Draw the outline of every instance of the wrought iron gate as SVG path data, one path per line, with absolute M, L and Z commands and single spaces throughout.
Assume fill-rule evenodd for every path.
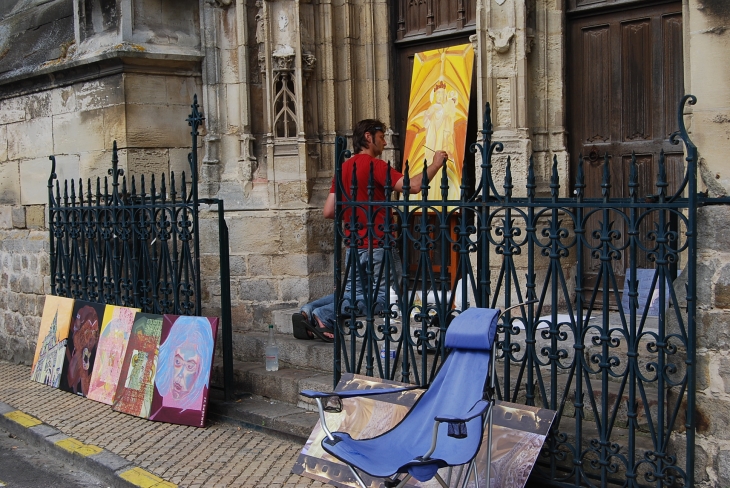
M 188 180 L 184 171 L 178 181 L 171 172 L 168 181 L 164 173 L 157 181 L 154 174 L 147 180 L 142 176 L 128 180 L 118 165 L 117 144 L 113 144 L 111 167 L 104 179 L 82 181 L 66 180 L 62 183 L 57 180 L 55 156 L 50 156 L 52 167 L 48 182 L 51 294 L 102 303 L 139 308 L 144 312 L 160 314 L 202 315 L 201 297 L 199 210 L 201 203 L 217 207 L 220 257 L 222 346 L 224 362 L 224 385 L 226 400 L 232 399 L 233 368 L 228 230 L 223 216 L 224 205 L 221 199 L 199 199 L 198 194 L 198 176 L 197 145 L 198 129 L 204 120 L 195 96 L 187 122 L 191 126 L 192 150 L 188 156 L 191 172 Z
M 605 159 L 600 198 L 586 199 L 582 159 L 569 198 L 561 197 L 556 159 L 553 164 L 548 193 L 539 193 L 532 160 L 527 168 L 525 196 L 515 197 L 510 158 L 496 158 L 504 146 L 493 141 L 489 106 L 485 111 L 481 143 L 471 147 L 482 155 L 476 182 L 463 181 L 459 201 L 446 201 L 446 171 L 441 172 L 442 201 L 427 201 L 427 186 L 421 187 L 423 200 L 408 199 L 409 177 L 404 178 L 404 200 L 390 199 L 393 182 L 386 181 L 386 202 L 373 201 L 373 175 L 368 183 L 369 201 L 350 201 L 345 195 L 346 184 L 353 196 L 360 181 L 342 182 L 340 165 L 348 155 L 343 138 L 338 139 L 336 172 L 335 267 L 338 325 L 335 336 L 335 383 L 344 370 L 419 384 L 429 384 L 445 356 L 442 339 L 450 319 L 468 306 L 503 307 L 527 303 L 505 314 L 498 330 L 498 397 L 503 400 L 557 410 L 558 415 L 533 476 L 553 486 L 693 486 L 695 369 L 697 150 L 689 139 L 683 119 L 685 104 L 696 102 L 693 96 L 684 97 L 678 110 L 679 132 L 672 136 L 672 143 L 684 142 L 686 157 L 685 177 L 677 189 L 668 190 L 665 162 L 660 158 L 652 195 L 640 197 L 637 158 L 632 158 L 626 198 L 614 198 L 610 168 Z M 628 263 L 624 290 L 612 263 L 625 256 Z M 589 287 L 583 277 L 587 261 L 593 263 L 596 278 Z M 378 304 L 378 291 L 383 287 L 396 290 Z M 375 214 L 384 214 L 383 229 L 374 229 Z M 492 173 L 497 164 L 505 179 L 499 184 Z M 639 269 L 638 260 L 654 263 L 651 270 Z

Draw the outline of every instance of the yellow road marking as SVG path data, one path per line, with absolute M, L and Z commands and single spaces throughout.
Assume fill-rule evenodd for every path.
M 159 477 L 149 472 L 138 467 L 136 467 L 120 473 L 120 477 L 133 484 L 141 488 L 176 488 L 177 485 L 166 481 Z
M 9 412 L 3 415 L 7 418 L 27 428 L 39 425 L 43 422 L 35 418 L 20 411 L 16 410 L 16 411 Z
M 103 451 L 103 449 L 97 446 L 91 445 L 87 445 L 76 439 L 70 437 L 56 442 L 56 445 L 70 452 L 76 453 L 82 456 L 87 457 L 92 455 L 97 454 Z

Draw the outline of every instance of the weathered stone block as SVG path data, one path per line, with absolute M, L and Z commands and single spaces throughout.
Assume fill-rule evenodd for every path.
M 116 141 L 118 147 L 127 147 L 128 143 L 126 129 L 126 106 L 121 104 L 106 107 L 102 110 L 103 114 L 103 125 L 104 147 L 108 150 L 112 150 L 114 141 Z
M 257 302 L 268 302 L 277 300 L 278 296 L 276 282 L 278 280 L 270 279 L 243 279 L 240 284 L 239 299 Z
M 47 156 L 44 158 L 39 158 L 21 162 L 20 169 L 21 204 L 25 205 L 44 204 L 48 202 L 47 186 L 51 168 L 51 162 Z M 79 155 L 71 155 L 56 156 L 56 173 L 61 186 L 61 192 L 63 192 L 63 182 L 66 178 L 75 180 L 75 184 L 78 185 L 79 173 Z
M 166 181 L 169 176 L 168 172 L 169 166 L 169 156 L 166 149 L 155 150 L 147 149 L 128 149 L 128 160 L 129 176 L 134 175 L 138 178 L 143 174 L 146 178 L 154 174 L 158 180 L 164 173 Z M 180 191 L 180 180 L 176 177 L 176 191 Z
M 104 120 L 103 109 L 97 109 L 58 115 L 53 117 L 53 154 L 73 154 L 82 150 L 91 151 L 96 151 L 105 149 L 104 138 Z
M 720 450 L 717 456 L 716 461 L 716 467 L 720 484 L 718 486 L 730 486 L 730 450 Z
M 723 399 L 699 393 L 697 395 L 696 419 L 697 433 L 699 434 L 716 437 L 717 439 L 726 440 L 730 439 L 730 432 L 727 428 L 730 423 L 730 402 Z
M 183 173 L 186 175 L 186 180 L 190 182 L 191 174 L 190 165 L 188 161 L 188 155 L 192 148 L 187 147 L 185 148 L 173 148 L 169 149 L 169 171 L 174 173 L 177 178 L 181 178 Z M 199 168 L 201 165 L 202 157 L 199 154 L 198 163 Z
M 178 104 L 186 106 L 191 112 L 194 94 L 202 95 L 202 90 L 199 84 L 199 79 L 190 77 L 170 76 L 165 78 L 166 91 L 168 104 Z M 199 97 L 198 103 L 202 105 L 202 97 Z
M 0 162 L 6 161 L 8 158 L 8 148 L 7 131 L 7 127 L 3 124 L 0 128 Z
M 51 110 L 52 114 L 62 114 L 72 112 L 76 110 L 76 95 L 73 86 L 69 86 L 52 90 L 50 102 Z
M 308 261 L 308 256 L 304 254 L 284 254 L 282 255 L 276 255 L 272 257 L 272 272 L 274 275 L 303 276 L 307 276 L 309 272 Z
M 188 109 L 184 106 L 147 104 L 149 105 L 128 105 L 126 109 L 127 133 L 127 147 L 185 147 L 190 144 L 189 131 L 184 130 L 184 122 L 188 116 Z
M 702 250 L 713 250 L 723 252 L 727 252 L 727 242 L 730 242 L 730 207 L 721 205 L 715 205 L 698 208 L 698 243 L 701 243 Z M 698 260 L 698 263 L 702 260 Z
M 163 100 L 167 101 L 166 76 L 139 74 L 131 74 L 124 77 L 124 85 L 126 104 L 155 104 Z
M 30 205 L 26 207 L 26 226 L 30 229 L 42 229 L 46 227 L 45 222 L 46 213 L 45 212 L 45 205 Z
M 102 189 L 104 177 L 108 175 L 108 171 L 112 166 L 111 161 L 112 155 L 112 151 L 94 151 L 92 152 L 81 152 L 78 154 L 79 160 L 79 176 L 84 179 L 85 186 L 89 178 L 91 179 L 93 188 L 96 189 L 96 179 L 101 178 Z M 120 167 L 126 167 L 126 164 L 120 164 Z
M 229 261 L 230 273 L 232 277 L 237 276 L 243 276 L 247 274 L 247 269 L 246 257 L 242 256 L 230 256 Z
M 0 229 L 9 229 L 13 227 L 12 222 L 12 207 L 3 204 L 0 208 Z
M 15 98 L 0 100 L 0 124 L 10 124 L 26 120 L 26 113 L 24 104 L 25 100 L 24 97 L 19 97 Z
M 279 282 L 281 299 L 287 301 L 294 301 L 298 303 L 305 303 L 309 296 L 309 284 L 307 278 L 282 278 Z
M 12 208 L 12 223 L 14 228 L 22 229 L 26 228 L 26 208 L 22 206 L 16 206 Z
M 701 348 L 716 349 L 722 349 L 730 347 L 730 329 L 727 324 L 730 323 L 730 313 L 726 311 L 711 310 L 713 311 L 698 310 L 697 315 L 697 346 Z
M 51 116 L 25 121 L 7 125 L 8 151 L 8 159 L 29 159 L 34 158 L 47 157 L 53 153 L 53 144 L 52 121 Z
M 248 270 L 249 276 L 253 277 L 272 276 L 271 256 L 253 254 L 248 257 Z
M 75 96 L 76 100 L 76 110 L 79 111 L 91 110 L 113 105 L 125 104 L 125 93 L 123 89 L 123 74 L 116 75 L 99 79 L 81 83 L 74 85 Z
M 35 119 L 44 117 L 48 117 L 52 115 L 51 104 L 51 95 L 49 91 L 44 91 L 30 94 L 25 99 L 26 116 L 30 119 Z
M 279 228 L 279 222 L 274 213 L 264 212 L 253 215 L 238 216 L 227 219 L 229 230 L 230 243 L 236 243 L 237 248 L 241 250 L 254 250 L 259 254 L 276 254 L 280 252 L 282 245 Z
M 0 203 L 5 204 L 18 204 L 20 200 L 20 183 L 18 165 L 18 161 L 10 161 L 8 162 L 0 163 Z

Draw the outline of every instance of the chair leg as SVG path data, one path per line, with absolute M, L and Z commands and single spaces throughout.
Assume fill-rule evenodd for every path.
M 440 485 L 444 488 L 450 488 L 449 486 L 437 472 L 434 477 Z
M 355 470 L 353 466 L 349 465 L 348 466 L 348 467 L 356 479 L 361 488 L 367 488 L 367 487 L 364 482 L 360 476 Z

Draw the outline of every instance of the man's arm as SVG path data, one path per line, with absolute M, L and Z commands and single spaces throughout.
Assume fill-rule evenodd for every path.
M 426 169 L 427 177 L 428 181 L 430 182 L 441 168 L 447 162 L 447 152 L 440 150 L 435 152 L 432 162 L 432 164 L 428 165 Z M 418 174 L 410 178 L 410 193 L 415 194 L 421 191 L 423 172 L 419 172 Z M 404 178 L 402 178 L 393 186 L 394 190 L 403 193 L 403 182 Z M 334 214 L 334 201 L 333 203 L 333 216 Z
M 328 219 L 334 219 L 335 215 L 335 193 L 331 192 L 328 196 L 324 206 L 323 213 L 324 217 Z

